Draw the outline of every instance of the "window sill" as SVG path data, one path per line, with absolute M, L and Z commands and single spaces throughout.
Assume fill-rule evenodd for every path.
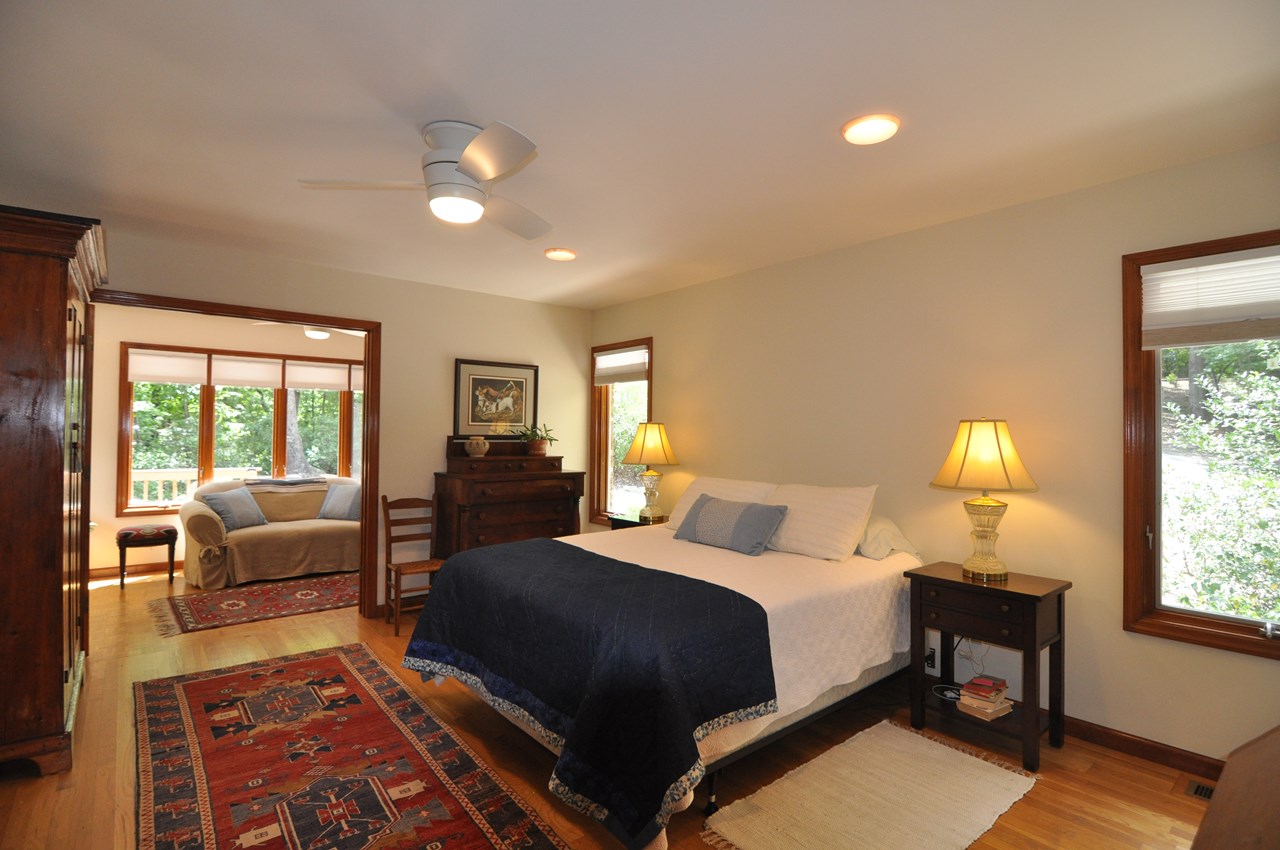
M 1280 640 L 1272 640 L 1262 637 L 1256 625 L 1232 622 L 1186 612 L 1157 609 L 1124 624 L 1126 631 L 1174 640 L 1262 657 L 1280 659 Z
M 175 515 L 179 512 L 180 506 L 176 505 L 170 506 L 135 506 L 117 510 L 116 517 L 123 517 L 163 515 Z

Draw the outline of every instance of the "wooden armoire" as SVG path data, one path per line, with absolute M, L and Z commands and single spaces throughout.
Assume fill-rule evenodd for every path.
M 88 645 L 88 567 L 89 421 L 92 323 L 91 292 L 105 280 L 105 255 L 101 227 L 96 220 L 0 206 L 0 762 L 30 758 L 46 774 L 71 767 L 71 734 Z

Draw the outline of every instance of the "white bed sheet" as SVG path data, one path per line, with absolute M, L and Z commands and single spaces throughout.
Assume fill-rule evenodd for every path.
M 769 550 L 756 557 L 675 538 L 673 527 L 662 525 L 567 537 L 560 540 L 615 559 L 704 580 L 736 590 L 759 603 L 767 613 L 779 711 L 775 717 L 788 715 L 805 707 L 831 689 L 856 681 L 865 670 L 882 665 L 909 649 L 909 592 L 903 571 L 922 565 L 916 556 L 901 551 L 878 561 L 856 555 L 840 563 Z M 737 723 L 746 739 L 754 727 L 766 725 L 769 718 L 759 718 L 766 723 Z

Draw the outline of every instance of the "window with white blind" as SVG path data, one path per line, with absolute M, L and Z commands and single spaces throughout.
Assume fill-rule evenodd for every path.
M 364 367 L 357 361 L 316 360 L 245 352 L 214 352 L 122 343 L 123 380 L 117 499 L 118 515 L 172 511 L 198 486 L 212 480 L 257 477 L 295 477 L 324 474 L 359 475 Z
M 590 520 L 607 524 L 609 514 L 625 514 L 637 511 L 646 504 L 640 477 L 646 467 L 623 465 L 622 461 L 635 436 L 638 424 L 651 420 L 652 338 L 647 338 L 593 347 L 592 352 L 591 456 L 590 461 Z
M 1273 640 L 1280 617 L 1280 230 L 1124 257 L 1125 458 L 1125 625 L 1129 630 L 1280 658 L 1280 640 Z

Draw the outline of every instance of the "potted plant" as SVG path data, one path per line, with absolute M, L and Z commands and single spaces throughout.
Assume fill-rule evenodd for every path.
M 549 445 L 559 439 L 551 435 L 553 430 L 544 424 L 540 428 L 536 424 L 531 427 L 522 428 L 514 433 L 518 438 L 525 443 L 527 454 L 531 456 L 546 456 Z

